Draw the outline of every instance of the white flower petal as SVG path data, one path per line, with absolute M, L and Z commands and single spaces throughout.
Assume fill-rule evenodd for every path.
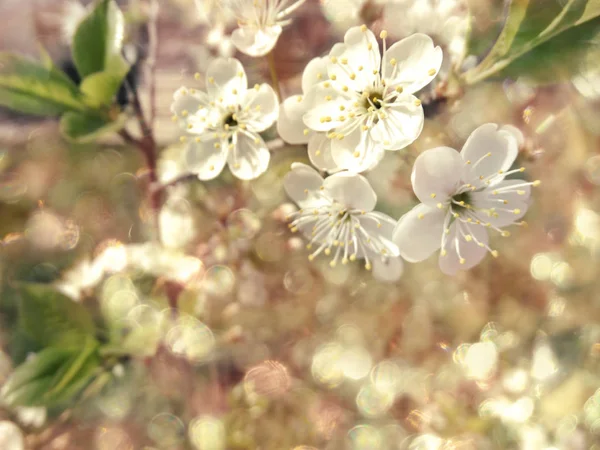
M 348 172 L 340 172 L 326 178 L 323 184 L 326 192 L 332 199 L 337 201 L 349 209 L 354 209 L 368 212 L 372 211 L 375 206 L 377 200 L 377 196 L 367 180 L 363 176 Z
M 387 256 L 396 257 L 400 255 L 398 247 L 392 238 L 396 222 L 395 220 L 385 214 L 379 212 L 373 211 L 357 217 L 362 227 L 367 233 L 371 237 L 372 241 L 378 241 L 378 243 L 382 244 L 386 252 L 385 254 L 379 253 L 375 254 L 377 258 L 381 259 L 382 255 Z
M 385 259 L 377 258 L 373 258 L 372 263 L 372 269 L 373 277 L 378 280 L 383 282 L 392 283 L 398 280 L 403 275 L 404 265 L 402 258 L 398 257 L 391 257 Z
M 438 147 L 424 152 L 417 157 L 414 164 L 411 179 L 414 192 L 421 202 L 431 206 L 435 206 L 439 203 L 443 203 L 453 195 L 463 176 L 463 168 L 465 164 L 456 150 L 448 147 Z
M 466 241 L 464 237 L 460 235 L 456 220 L 450 227 L 450 231 L 447 237 L 446 254 L 444 257 L 440 252 L 439 263 L 440 270 L 448 275 L 454 275 L 460 270 L 467 270 L 475 266 L 483 259 L 487 252 L 487 249 L 477 244 L 477 242 L 487 245 L 488 241 L 488 235 L 487 231 L 484 227 L 474 225 L 470 227 L 470 233 L 473 238 L 471 241 Z
M 274 25 L 263 28 L 258 28 L 249 26 L 236 29 L 231 36 L 231 40 L 235 47 L 241 52 L 250 56 L 255 57 L 263 56 L 270 52 L 274 47 L 282 31 L 281 25 Z
M 277 124 L 277 129 L 278 133 L 283 140 L 291 144 L 304 144 L 308 142 L 310 135 L 309 133 L 305 134 L 304 130 L 307 129 L 302 118 L 307 111 L 307 106 L 302 96 L 293 96 L 288 98 L 280 105 L 279 112 L 279 118 Z
M 329 83 L 320 83 L 315 86 L 305 95 L 304 100 L 307 110 L 303 117 L 305 125 L 315 131 L 328 131 L 341 125 L 345 122 L 339 119 L 343 117 L 340 107 L 342 106 L 346 109 L 350 109 L 351 104 L 350 100 L 339 92 Z
M 401 218 L 395 228 L 393 234 L 393 239 L 399 249 L 401 257 L 410 262 L 419 262 L 424 260 L 440 248 L 444 222 L 446 211 L 434 207 L 430 207 L 424 204 L 419 204 Z
M 500 129 L 501 131 L 505 131 L 510 133 L 516 140 L 519 148 L 523 146 L 525 142 L 525 138 L 523 134 L 520 129 L 512 125 L 503 125 Z
M 237 105 L 247 89 L 247 76 L 241 63 L 236 58 L 218 58 L 211 62 L 207 70 L 206 77 L 206 81 L 207 91 L 210 98 L 226 105 Z
M 399 150 L 404 148 L 416 140 L 422 131 L 424 123 L 424 111 L 417 98 L 411 95 L 401 95 L 390 107 L 386 109 L 387 118 L 379 120 L 377 124 L 371 129 L 371 135 L 375 141 L 379 142 L 386 150 Z
M 327 58 L 316 57 L 311 60 L 307 65 L 304 70 L 302 77 L 302 89 L 303 93 L 306 93 L 317 84 L 320 82 L 327 80 L 328 76 L 327 69 Z
M 190 92 L 190 89 L 186 87 L 182 87 L 174 93 L 173 102 L 171 105 L 171 111 L 177 118 L 178 125 L 183 129 L 187 129 L 190 118 L 197 114 L 200 115 L 206 115 L 206 109 L 204 109 L 209 103 L 207 94 L 203 92 L 195 91 Z
M 216 178 L 222 171 L 227 159 L 227 141 L 218 139 L 209 139 L 204 136 L 204 140 L 192 136 L 188 136 L 188 141 L 185 153 L 185 160 L 189 171 L 197 175 L 200 180 L 208 180 Z M 215 147 L 216 144 L 219 148 Z
M 383 157 L 384 153 L 383 147 L 376 142 L 369 134 L 362 131 L 360 127 L 356 127 L 354 131 L 345 136 L 342 140 L 334 139 L 331 140 L 331 152 L 333 160 L 337 167 L 357 173 L 363 172 L 376 166 Z
M 327 66 L 329 76 L 336 79 L 338 83 L 345 85 L 356 91 L 361 91 L 367 86 L 371 86 L 376 79 L 378 73 L 380 68 L 381 58 L 377 41 L 374 35 L 370 30 L 360 27 L 352 27 L 346 33 L 344 37 L 344 44 L 336 44 L 331 50 L 329 54 L 330 59 Z
M 531 186 L 519 186 L 525 184 L 523 180 L 504 180 L 490 188 L 479 192 L 472 192 L 471 197 L 473 206 L 478 209 L 489 210 L 494 209 L 494 214 L 490 216 L 484 213 L 478 214 L 482 221 L 491 223 L 494 227 L 504 227 L 514 223 L 522 218 L 528 210 L 531 190 Z M 513 190 L 512 186 L 518 186 L 518 187 Z
M 249 107 L 248 117 L 244 122 L 252 132 L 260 132 L 269 128 L 277 119 L 279 112 L 279 104 L 277 95 L 274 90 L 270 85 L 264 83 L 259 86 L 259 89 L 253 89 L 247 90 L 239 105 L 244 109 Z
M 257 178 L 267 170 L 270 159 L 270 153 L 264 141 L 258 134 L 250 133 L 247 134 L 238 132 L 234 137 L 234 148 L 229 151 L 227 161 L 229 167 L 234 176 L 243 180 L 251 180 Z
M 410 36 L 392 45 L 387 51 L 384 57 L 385 59 L 382 64 L 383 69 L 383 76 L 389 87 L 394 88 L 399 86 L 403 88 L 406 93 L 415 93 L 431 82 L 437 74 L 441 66 L 443 57 L 442 51 L 440 47 L 435 47 L 431 38 L 427 35 L 418 33 Z M 395 60 L 395 65 L 392 64 L 392 60 Z
M 308 145 L 308 155 L 312 164 L 320 170 L 331 172 L 339 168 L 333 159 L 331 149 L 331 140 L 326 137 L 325 133 L 314 133 L 310 138 Z
M 481 126 L 473 131 L 465 143 L 461 152 L 461 156 L 464 161 L 470 161 L 468 168 L 468 179 L 478 181 L 482 175 L 485 178 L 492 177 L 493 182 L 499 182 L 504 178 L 498 171 L 507 171 L 516 159 L 518 152 L 518 141 L 511 131 L 503 130 L 498 130 L 498 126 L 492 122 Z
M 283 182 L 284 188 L 289 197 L 292 198 L 301 208 L 309 198 L 309 193 L 319 190 L 323 183 L 323 179 L 316 170 L 309 166 L 301 163 L 293 163 L 291 167 L 292 170 L 285 175 Z
M 7 421 L 0 421 L 0 448 L 8 450 L 24 450 L 25 446 L 23 435 L 20 429 L 13 422 Z

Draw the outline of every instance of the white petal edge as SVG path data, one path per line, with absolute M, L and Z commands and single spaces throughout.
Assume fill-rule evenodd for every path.
M 247 77 L 244 68 L 240 61 L 234 58 L 217 58 L 211 62 L 207 69 L 206 76 L 206 87 L 209 97 L 213 100 L 220 101 L 222 98 L 225 105 L 238 104 L 247 89 Z
M 376 204 L 377 198 L 376 194 L 365 177 L 351 172 L 344 172 L 337 173 L 326 178 L 323 184 L 324 188 L 324 193 L 349 209 L 354 209 L 362 211 L 369 212 L 373 210 Z
M 201 139 L 200 137 L 188 136 L 188 143 L 186 144 L 185 157 L 186 166 L 190 172 L 196 174 L 200 180 L 208 180 L 216 178 L 222 171 L 227 159 L 227 141 L 216 139 L 206 139 L 196 142 Z M 215 144 L 218 144 L 219 148 L 215 147 Z
M 419 204 L 410 211 L 401 217 L 393 232 L 393 240 L 399 248 L 400 254 L 406 261 L 413 262 L 419 262 L 425 260 L 441 247 L 441 241 L 445 216 L 447 212 L 424 204 Z
M 266 171 L 268 167 L 270 159 L 270 153 L 263 139 L 257 134 L 247 134 L 237 133 L 237 139 L 234 139 L 234 148 L 229 150 L 227 161 L 230 170 L 235 177 L 242 180 L 249 180 L 256 179 Z
M 231 40 L 237 50 L 249 56 L 255 57 L 264 56 L 274 48 L 283 29 L 279 25 L 275 25 L 263 29 L 251 27 L 242 27 L 235 30 L 231 36 Z
M 270 85 L 264 83 L 258 86 L 258 90 L 254 88 L 246 91 L 246 93 L 241 101 L 240 105 L 244 108 L 249 108 L 248 117 L 245 123 L 251 131 L 260 132 L 265 130 L 272 126 L 277 119 L 279 114 L 279 101 L 276 93 Z
M 309 199 L 309 193 L 318 190 L 323 184 L 323 179 L 316 170 L 306 164 L 298 163 L 293 163 L 290 170 L 285 176 L 283 180 L 283 186 L 288 196 L 302 208 Z
M 469 161 L 468 170 L 469 181 L 473 180 L 476 186 L 480 177 L 488 178 L 493 177 L 494 182 L 499 182 L 504 178 L 499 172 L 506 172 L 511 166 L 515 160 L 518 154 L 518 141 L 512 131 L 504 130 L 499 130 L 497 125 L 493 123 L 488 123 L 478 127 L 471 134 L 465 143 L 461 151 L 461 157 L 465 162 Z
M 483 244 L 487 245 L 489 239 L 487 230 L 482 226 L 473 226 L 470 230 L 474 239 L 468 242 L 462 237 L 458 237 L 460 256 L 456 249 L 457 221 L 450 226 L 450 231 L 447 237 L 446 254 L 445 256 L 440 253 L 439 260 L 439 266 L 443 273 L 453 276 L 459 271 L 465 271 L 470 269 L 480 263 L 488 252 L 486 248 L 478 245 L 476 240 Z M 460 263 L 462 257 L 465 263 Z
M 394 283 L 400 279 L 404 271 L 404 263 L 401 257 L 391 257 L 384 260 L 380 258 L 374 258 L 372 261 L 372 273 L 374 278 L 379 281 L 387 283 Z
M 309 140 L 311 131 L 304 133 L 306 127 L 303 120 L 303 116 L 307 112 L 306 105 L 303 100 L 303 96 L 293 96 L 288 98 L 280 105 L 279 112 L 279 116 L 277 124 L 277 131 L 281 138 L 286 142 L 292 144 L 306 144 Z
M 405 38 L 400 41 L 393 44 L 387 51 L 385 55 L 385 61 L 382 62 L 383 72 L 383 77 L 387 80 L 387 85 L 391 88 L 402 87 L 406 93 L 412 94 L 418 91 L 431 82 L 437 75 L 440 69 L 443 58 L 442 48 L 434 46 L 433 40 L 425 34 L 418 33 Z M 392 59 L 396 62 L 395 66 L 391 64 Z
M 411 180 L 414 192 L 421 202 L 433 207 L 440 203 L 445 203 L 454 193 L 461 180 L 463 173 L 465 164 L 457 151 L 449 147 L 438 147 L 433 149 L 427 150 L 419 155 L 415 161 L 411 176 Z
M 340 169 L 339 168 L 333 159 L 331 149 L 331 140 L 326 137 L 325 133 L 314 133 L 310 138 L 308 144 L 308 155 L 312 164 L 320 170 L 331 172 L 333 172 Z

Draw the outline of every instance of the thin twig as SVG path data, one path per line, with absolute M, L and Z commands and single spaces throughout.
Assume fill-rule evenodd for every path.
M 280 86 L 275 64 L 274 52 L 272 51 L 267 54 L 267 59 L 273 86 L 277 94 L 279 100 L 281 103 L 282 98 Z
M 186 174 L 172 180 L 166 183 L 156 187 L 156 191 L 162 191 L 168 188 L 176 185 L 182 183 L 190 181 L 197 180 L 198 178 L 196 174 Z
M 158 47 L 158 20 L 159 4 L 158 0 L 149 0 L 149 14 L 148 31 L 149 41 L 148 62 L 147 60 L 150 97 L 150 108 L 149 125 L 153 129 L 156 115 L 156 67 Z

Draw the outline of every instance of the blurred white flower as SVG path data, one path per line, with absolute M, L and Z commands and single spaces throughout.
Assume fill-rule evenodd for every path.
M 253 89 L 247 89 L 247 76 L 239 60 L 220 58 L 211 63 L 206 74 L 206 92 L 182 87 L 175 93 L 172 107 L 173 117 L 188 134 L 181 139 L 187 144 L 186 160 L 189 171 L 196 174 L 200 180 L 213 179 L 219 175 L 227 163 L 233 174 L 239 179 L 248 180 L 256 178 L 266 171 L 270 158 L 270 154 L 265 143 L 258 133 L 266 130 L 274 123 L 278 115 L 278 99 L 273 89 L 267 84 L 256 85 Z
M 63 13 L 61 25 L 61 35 L 63 40 L 66 44 L 70 45 L 78 26 L 88 13 L 88 9 L 77 0 L 68 0 L 63 8 Z
M 289 225 L 292 231 L 300 231 L 309 241 L 307 248 L 317 247 L 309 256 L 310 261 L 321 253 L 333 256 L 330 262 L 331 267 L 335 267 L 340 260 L 342 264 L 364 258 L 367 270 L 374 268 L 383 279 L 390 270 L 389 278 L 393 275 L 400 276 L 402 264 L 397 246 L 390 240 L 395 220 L 384 214 L 373 211 L 377 198 L 367 180 L 363 176 L 347 172 L 341 172 L 324 179 L 312 168 L 300 163 L 292 163 L 292 170 L 284 177 L 284 187 L 287 193 L 301 209 L 289 216 L 292 221 Z
M 383 15 L 385 23 L 389 25 L 399 37 L 415 33 L 424 33 L 432 36 L 435 42 L 441 46 L 446 54 L 448 62 L 455 61 L 461 58 L 464 52 L 465 42 L 468 25 L 468 9 L 464 0 L 390 0 L 385 3 Z
M 55 283 L 56 289 L 76 301 L 80 301 L 83 294 L 88 290 L 92 289 L 101 281 L 105 274 L 105 269 L 103 263 L 97 260 L 93 261 L 88 258 L 82 260 L 70 269 L 64 273 L 61 279 Z
M 353 26 L 359 25 L 364 22 L 367 22 L 367 18 L 377 18 L 381 12 L 382 7 L 388 0 L 322 0 L 320 3 L 322 7 L 324 14 L 337 32 L 342 32 Z
M 305 131 L 305 127 L 302 121 L 302 117 L 306 112 L 306 105 L 303 101 L 303 96 L 293 96 L 286 99 L 281 105 L 277 128 L 280 137 L 287 142 L 293 144 L 308 144 L 308 155 L 311 162 L 314 166 L 321 170 L 332 172 L 338 168 L 332 157 L 331 146 L 331 140 L 327 138 L 325 132 L 316 132 L 309 130 Z M 327 58 L 316 57 L 310 61 L 303 72 L 302 81 L 302 88 L 304 96 L 327 76 Z
M 360 172 L 371 168 L 381 160 L 384 150 L 400 150 L 413 142 L 420 135 L 424 121 L 424 115 L 421 103 L 413 94 L 431 82 L 438 72 L 442 61 L 442 52 L 427 35 L 415 34 L 387 48 L 385 30 L 381 34 L 383 41 L 383 57 L 380 53 L 378 43 L 373 33 L 364 26 L 349 29 L 342 43 L 334 44 L 327 61 L 317 61 L 306 68 L 307 83 L 303 83 L 305 96 L 295 98 L 296 106 L 289 99 L 282 107 L 279 129 L 284 139 L 294 137 L 299 140 L 298 130 L 302 129 L 308 141 L 312 131 L 327 134 L 318 136 L 318 143 L 312 145 L 322 153 L 331 152 L 324 158 L 333 160 L 337 168 Z M 323 142 L 325 138 L 330 140 L 330 146 Z
M 514 179 L 506 180 L 506 176 L 524 171 L 524 168 L 509 170 L 518 153 L 518 141 L 513 127 L 498 129 L 497 125 L 489 123 L 481 126 L 472 133 L 460 152 L 448 147 L 441 147 L 425 151 L 415 161 L 411 178 L 414 192 L 422 203 L 418 205 L 400 219 L 393 236 L 402 256 L 410 262 L 422 261 L 441 248 L 439 263 L 441 271 L 452 276 L 460 269 L 469 269 L 479 263 L 488 251 L 497 256 L 497 252 L 488 246 L 488 228 L 496 230 L 503 236 L 509 236 L 509 232 L 500 229 L 514 223 L 524 216 L 529 206 L 530 188 L 539 184 L 539 181 L 529 182 Z
M 0 421 L 0 448 L 8 450 L 24 450 L 25 448 L 23 435 L 20 429 L 13 423 L 9 421 Z
M 42 426 L 45 423 L 47 415 L 47 411 L 45 407 L 18 407 L 16 410 L 18 420 L 22 425 L 27 426 L 38 428 Z
M 270 52 L 275 45 L 284 26 L 288 25 L 292 21 L 287 17 L 303 4 L 305 0 L 225 0 L 225 6 L 237 17 L 238 27 L 233 33 L 231 39 L 236 48 L 243 53 L 254 57 L 263 56 Z
M 165 248 L 158 243 L 152 242 L 141 244 L 133 244 L 125 246 L 127 254 L 128 268 L 140 270 L 148 274 L 184 283 L 194 280 L 200 275 L 203 268 L 203 264 L 198 258 L 184 254 L 178 251 Z

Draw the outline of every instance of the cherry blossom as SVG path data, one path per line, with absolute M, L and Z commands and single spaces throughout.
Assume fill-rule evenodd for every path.
M 284 27 L 292 21 L 287 17 L 303 4 L 305 0 L 228 0 L 227 6 L 237 18 L 238 28 L 233 33 L 231 37 L 232 42 L 239 51 L 252 57 L 264 56 L 273 49 Z
M 258 134 L 272 126 L 278 115 L 278 99 L 273 89 L 267 84 L 256 85 L 248 90 L 247 78 L 243 67 L 237 59 L 229 58 L 219 58 L 209 65 L 206 75 L 206 92 L 184 87 L 180 88 L 175 94 L 171 109 L 174 114 L 173 118 L 187 133 L 180 139 L 187 145 L 185 159 L 189 172 L 195 173 L 201 181 L 217 178 L 227 163 L 233 175 L 240 179 L 246 180 L 255 179 L 266 171 L 271 156 L 262 137 Z
M 379 278 L 392 280 L 400 276 L 402 267 L 398 249 L 391 239 L 395 223 L 392 218 L 374 210 L 377 198 L 375 193 L 364 177 L 350 172 L 339 172 L 324 179 L 313 169 L 305 164 L 293 163 L 292 170 L 284 177 L 284 187 L 287 193 L 301 209 L 289 216 L 290 228 L 293 232 L 300 231 L 309 241 L 307 248 L 311 250 L 310 261 L 322 253 L 331 257 L 330 266 L 335 267 L 339 262 L 343 264 L 364 258 L 367 271 L 373 269 Z
M 448 147 L 440 147 L 425 151 L 415 161 L 412 173 L 413 190 L 422 203 L 418 205 L 400 219 L 393 233 L 393 240 L 398 246 L 403 258 L 411 262 L 423 261 L 440 248 L 439 266 L 444 273 L 453 275 L 460 269 L 466 270 L 478 264 L 489 251 L 495 258 L 499 253 L 488 245 L 488 230 L 493 230 L 506 237 L 511 234 L 502 228 L 517 223 L 525 214 L 528 208 L 531 186 L 537 186 L 539 181 L 529 182 L 517 179 L 506 179 L 507 176 L 525 172 L 524 168 L 510 169 L 518 154 L 519 139 L 516 135 L 513 127 L 498 128 L 496 124 L 489 123 L 479 127 L 469 137 L 460 152 Z
M 303 79 L 304 95 L 295 97 L 296 105 L 289 98 L 282 107 L 279 130 L 285 141 L 302 143 L 301 132 L 305 137 L 305 141 L 313 140 L 312 148 L 316 154 L 317 148 L 328 162 L 324 168 L 328 171 L 333 163 L 336 168 L 360 172 L 373 167 L 381 160 L 384 150 L 400 150 L 413 142 L 420 134 L 425 121 L 421 102 L 414 94 L 432 81 L 438 72 L 442 62 L 442 50 L 425 34 L 416 34 L 400 41 L 387 48 L 387 32 L 382 31 L 383 55 L 379 52 L 379 45 L 373 33 L 365 25 L 349 29 L 342 43 L 335 44 L 326 60 L 318 60 L 307 66 Z

